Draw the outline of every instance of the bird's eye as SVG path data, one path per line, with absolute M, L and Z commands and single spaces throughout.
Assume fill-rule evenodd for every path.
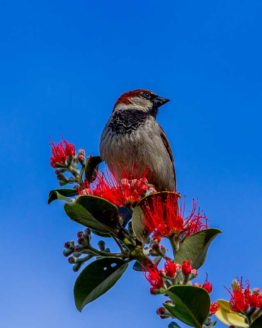
M 151 94 L 148 92 L 143 92 L 143 97 L 147 99 L 150 99 L 151 98 Z

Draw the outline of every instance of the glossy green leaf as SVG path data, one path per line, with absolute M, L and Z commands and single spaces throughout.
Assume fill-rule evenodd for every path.
M 142 242 L 144 245 L 145 241 L 146 243 L 147 235 L 145 231 L 145 224 L 143 212 L 140 206 L 136 206 L 133 210 L 132 221 L 132 228 L 138 240 Z
M 169 288 L 167 294 L 173 302 L 173 305 L 169 304 L 164 304 L 167 310 L 178 319 L 192 327 L 201 328 L 207 318 L 209 314 L 210 302 L 210 298 L 207 292 L 202 288 L 192 286 L 184 285 L 177 285 Z
M 218 300 L 217 303 L 220 306 L 215 314 L 215 315 L 221 322 L 228 326 L 234 326 L 242 328 L 246 328 L 249 326 L 248 325 L 245 321 L 244 317 L 238 313 L 231 310 L 229 302 L 225 300 Z M 256 328 L 260 327 L 258 326 L 259 327 L 254 327 Z
M 85 195 L 77 198 L 74 202 L 65 204 L 64 208 L 67 214 L 71 219 L 75 221 L 99 232 L 106 233 L 113 232 L 118 224 L 118 211 L 116 206 L 104 199 L 98 197 Z
M 261 328 L 262 326 L 262 315 L 261 315 L 251 324 L 250 328 Z
M 76 195 L 77 193 L 78 192 L 74 189 L 58 189 L 50 191 L 48 199 L 48 204 L 49 204 L 55 200 L 59 199 L 61 200 L 65 200 L 67 196 L 68 197 L 72 197 Z
M 175 260 L 177 263 L 181 263 L 185 260 L 190 260 L 194 268 L 199 268 L 204 263 L 207 253 L 209 246 L 212 241 L 221 231 L 217 229 L 207 229 L 196 233 L 184 239 L 184 240 L 181 244 L 179 249 L 176 254 Z
M 75 303 L 78 310 L 81 311 L 85 305 L 91 302 L 103 294 L 111 288 L 117 281 L 122 275 L 127 268 L 128 263 L 120 259 L 112 258 L 103 258 L 93 262 L 86 267 L 80 274 L 76 281 L 74 288 L 74 293 Z

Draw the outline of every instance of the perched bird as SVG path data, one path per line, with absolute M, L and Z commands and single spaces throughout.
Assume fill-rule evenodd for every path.
M 117 100 L 112 113 L 102 133 L 100 144 L 100 151 L 101 157 L 107 164 L 117 179 L 128 178 L 141 178 L 146 174 L 148 181 L 153 184 L 158 191 L 169 190 L 175 191 L 176 187 L 176 179 L 172 151 L 165 133 L 156 120 L 159 107 L 170 101 L 148 90 L 139 89 L 125 93 Z

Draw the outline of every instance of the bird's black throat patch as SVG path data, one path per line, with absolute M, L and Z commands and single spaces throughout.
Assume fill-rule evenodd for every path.
M 130 109 L 128 110 L 116 111 L 113 115 L 110 121 L 109 126 L 114 133 L 119 134 L 130 134 L 139 127 L 144 124 L 147 119 L 149 115 L 149 114 L 140 110 L 134 109 Z

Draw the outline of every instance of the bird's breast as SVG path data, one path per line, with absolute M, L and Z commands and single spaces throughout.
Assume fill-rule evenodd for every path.
M 148 114 L 147 113 L 140 110 L 134 109 L 131 110 L 125 111 L 118 111 L 114 113 L 108 124 L 108 127 L 112 132 L 113 133 L 117 135 L 129 135 L 140 127 L 144 125 L 148 118 Z

